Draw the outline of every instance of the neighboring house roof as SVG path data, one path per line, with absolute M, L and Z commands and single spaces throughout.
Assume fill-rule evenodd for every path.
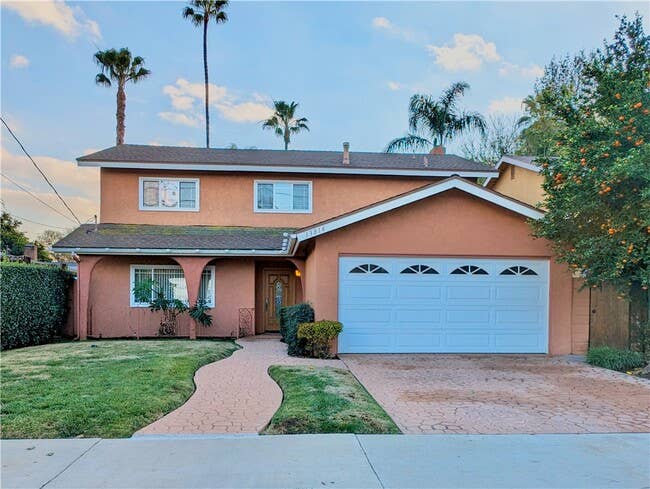
M 459 190 L 526 217 L 534 219 L 542 218 L 544 212 L 524 203 L 457 177 L 452 177 L 361 208 L 298 230 L 287 228 L 226 227 L 212 226 L 183 226 L 108 224 L 83 225 L 51 247 L 54 252 L 74 252 L 82 254 L 98 254 L 205 255 L 220 256 L 239 255 L 243 256 L 254 255 L 270 256 L 275 255 L 291 256 L 296 252 L 300 243 L 355 223 L 453 189 Z
M 384 213 L 449 190 L 456 189 L 477 197 L 529 218 L 536 219 L 542 218 L 545 213 L 534 207 L 491 190 L 482 187 L 461 178 L 452 177 L 396 196 L 319 223 L 297 230 L 292 236 L 291 250 L 295 250 L 300 242 L 328 233 L 349 225 Z
M 294 228 L 274 228 L 199 226 L 140 225 L 128 224 L 86 224 L 78 228 L 52 246 L 54 252 L 73 252 L 91 254 L 147 254 L 234 255 L 238 254 L 249 255 L 253 254 L 270 255 L 286 252 L 289 233 L 293 232 Z
M 486 165 L 451 154 L 414 154 L 350 152 L 349 164 L 343 164 L 343 153 L 335 151 L 297 151 L 241 149 L 236 150 L 183 147 L 153 146 L 124 144 L 86 155 L 77 159 L 79 166 L 98 166 L 110 168 L 164 169 L 177 170 L 306 173 L 400 175 L 447 177 L 453 175 L 473 177 L 484 177 L 497 176 L 496 172 Z
M 537 156 L 504 155 L 494 168 L 499 173 L 496 175 L 491 177 L 487 177 L 483 184 L 484 187 L 488 185 L 493 178 L 498 178 L 500 169 L 504 164 L 508 164 L 516 166 L 538 173 L 540 172 L 540 167 L 536 162 Z

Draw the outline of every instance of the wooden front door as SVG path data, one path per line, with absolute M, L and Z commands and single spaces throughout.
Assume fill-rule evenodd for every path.
M 295 301 L 294 284 L 294 272 L 290 269 L 264 269 L 262 274 L 263 296 L 263 312 L 262 319 L 265 332 L 275 332 L 279 331 L 279 311 L 282 306 L 293 305 Z

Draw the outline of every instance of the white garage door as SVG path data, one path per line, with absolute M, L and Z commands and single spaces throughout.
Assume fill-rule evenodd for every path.
M 548 348 L 548 261 L 544 260 L 375 257 L 344 257 L 339 261 L 339 319 L 343 324 L 343 331 L 339 339 L 339 352 L 346 353 L 546 353 Z

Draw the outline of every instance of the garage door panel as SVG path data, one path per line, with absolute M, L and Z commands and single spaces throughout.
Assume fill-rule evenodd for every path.
M 548 261 L 541 260 L 399 257 L 346 257 L 340 259 L 339 317 L 344 327 L 339 343 L 340 352 L 379 353 L 437 352 L 464 353 L 545 353 L 548 347 Z M 365 265 L 366 273 L 349 273 L 352 267 Z M 387 273 L 371 273 L 375 268 L 366 264 L 382 267 Z
M 441 287 L 432 285 L 413 285 L 409 284 L 407 285 L 401 284 L 396 287 L 396 298 L 406 300 L 418 300 L 427 299 L 433 301 L 441 301 L 443 289 Z
M 488 285 L 478 286 L 480 285 L 451 285 L 446 288 L 448 301 L 464 301 L 471 300 L 475 301 L 478 300 L 489 301 L 491 296 L 491 287 Z

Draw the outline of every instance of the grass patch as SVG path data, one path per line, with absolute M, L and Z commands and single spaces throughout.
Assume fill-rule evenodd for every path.
M 589 349 L 586 356 L 586 362 L 591 365 L 624 372 L 644 367 L 646 363 L 643 355 L 639 352 L 628 350 L 621 350 L 606 346 L 594 347 Z
M 380 434 L 383 433 L 393 434 L 401 432 L 393 421 L 349 371 L 327 367 L 295 366 L 272 366 L 269 370 L 270 376 L 279 384 L 284 394 L 283 402 L 263 433 L 268 434 L 335 433 Z
M 195 371 L 203 365 L 225 358 L 236 350 L 237 346 L 232 341 L 188 340 L 103 340 L 97 341 L 60 343 L 19 349 L 3 352 L 0 364 L 0 373 L 2 381 L 0 422 L 2 438 L 126 437 L 184 403 L 194 391 L 193 376 Z

